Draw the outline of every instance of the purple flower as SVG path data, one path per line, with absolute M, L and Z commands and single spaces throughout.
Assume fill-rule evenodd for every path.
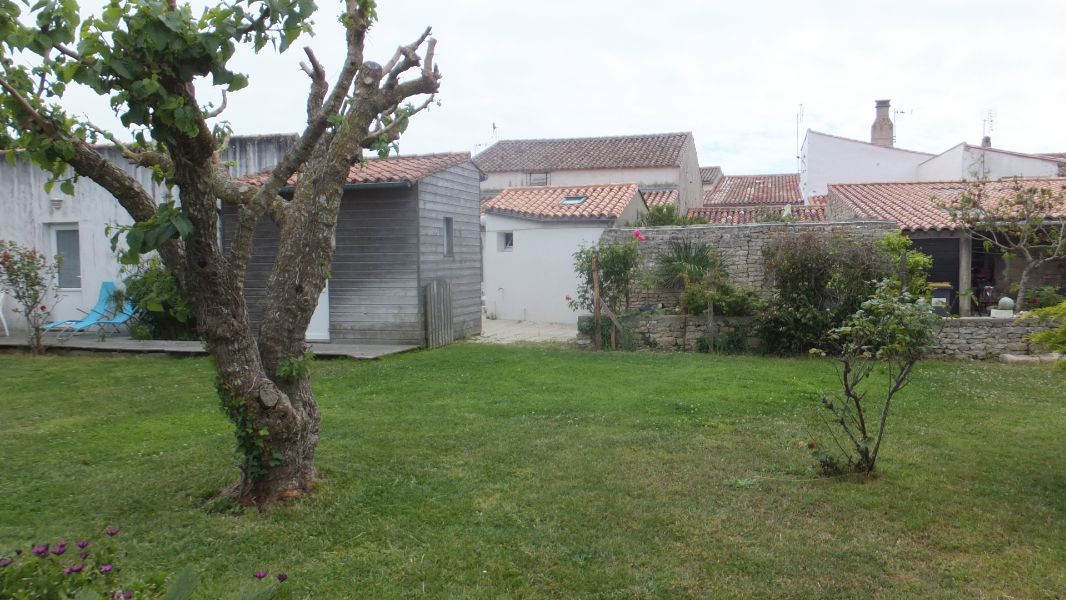
M 121 592 L 123 591 L 116 591 L 111 597 L 117 600 L 127 600 L 132 598 L 133 592 L 129 591 Z
M 81 563 L 68 567 L 63 570 L 64 574 L 80 573 L 85 567 L 85 565 Z
M 258 571 L 254 573 L 254 577 L 258 579 L 262 579 L 264 578 L 268 575 L 268 571 Z
M 114 537 L 114 536 L 118 535 L 119 531 L 118 529 L 113 527 L 109 527 L 105 532 L 106 535 L 110 537 Z
M 83 551 L 79 553 L 79 557 L 83 559 L 85 559 L 89 556 L 89 552 L 87 551 Z
M 106 565 L 103 565 L 99 568 L 100 572 L 104 573 L 108 573 L 112 571 L 113 570 L 113 566 L 109 564 L 104 564 Z
M 50 545 L 47 544 L 34 546 L 32 550 L 35 555 L 39 556 L 43 556 L 47 554 L 49 546 Z
M 288 578 L 287 574 L 283 572 L 281 572 L 276 575 L 276 577 L 279 582 L 283 582 L 287 580 Z
M 8 566 L 13 562 L 12 559 L 4 558 L 5 559 L 0 559 L 0 568 L 3 568 Z
M 66 547 L 63 543 L 54 547 L 51 551 L 53 555 L 59 556 L 65 553 Z
M 77 546 L 82 549 L 86 548 L 88 545 L 89 547 L 90 541 L 88 540 L 81 540 L 77 542 Z

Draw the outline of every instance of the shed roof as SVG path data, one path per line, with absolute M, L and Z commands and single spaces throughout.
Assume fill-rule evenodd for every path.
M 543 219 L 615 219 L 621 216 L 627 207 L 634 201 L 642 202 L 638 186 L 634 184 L 611 184 L 601 185 L 558 187 L 528 187 L 506 188 L 486 203 L 483 208 L 485 214 L 500 214 Z M 563 203 L 568 198 L 573 200 Z
M 941 202 L 950 202 L 960 196 L 973 183 L 962 181 L 846 184 L 830 184 L 828 188 L 830 200 L 838 200 L 851 210 L 860 218 L 897 221 L 903 230 L 935 231 L 940 230 L 955 230 L 961 228 L 951 218 L 948 211 L 937 205 Z M 1047 188 L 1066 193 L 1066 178 L 1017 179 L 1011 178 L 988 182 L 984 191 L 989 203 L 1013 197 L 1022 188 Z M 1061 209 L 1047 217 L 1066 217 L 1066 203 Z
M 386 158 L 368 158 L 361 162 L 352 163 L 345 183 L 351 185 L 382 183 L 413 183 L 428 176 L 460 164 L 471 159 L 469 153 L 441 153 L 437 154 L 391 156 Z M 265 183 L 270 177 L 272 170 L 268 170 L 244 177 L 240 180 L 257 186 Z M 288 185 L 295 185 L 298 173 L 288 179 Z
M 693 136 L 688 132 L 603 137 L 512 140 L 500 140 L 473 158 L 474 162 L 485 172 L 542 171 L 587 169 L 675 167 L 680 165 L 682 152 Z

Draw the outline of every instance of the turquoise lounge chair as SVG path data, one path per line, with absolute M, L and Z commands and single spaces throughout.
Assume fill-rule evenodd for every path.
M 41 328 L 45 331 L 53 331 L 58 332 L 60 338 L 65 333 L 69 336 L 85 331 L 97 325 L 100 321 L 105 320 L 112 310 L 112 297 L 116 290 L 114 282 L 106 281 L 101 284 L 100 293 L 97 304 L 81 320 L 74 320 L 56 321 L 44 324 Z
M 136 309 L 128 300 L 123 306 L 121 310 L 109 319 L 100 320 L 96 324 L 100 329 L 111 328 L 111 333 L 119 333 L 122 325 L 124 325 L 129 321 L 136 316 Z

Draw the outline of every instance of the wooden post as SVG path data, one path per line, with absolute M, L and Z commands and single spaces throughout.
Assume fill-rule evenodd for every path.
M 596 350 L 600 350 L 602 343 L 601 316 L 600 283 L 599 267 L 597 258 L 593 257 L 591 266 L 592 270 L 593 296 L 593 308 L 594 328 L 593 345 Z
M 715 328 L 713 299 L 708 296 L 707 316 L 708 314 L 707 325 L 707 331 L 708 353 L 714 353 L 716 333 Z M 709 269 L 707 275 L 708 285 L 708 289 L 712 294 L 715 290 L 713 274 L 713 270 Z

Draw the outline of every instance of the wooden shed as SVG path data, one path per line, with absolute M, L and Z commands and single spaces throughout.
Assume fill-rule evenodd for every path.
M 479 187 L 482 175 L 466 152 L 371 159 L 351 167 L 338 218 L 332 274 L 308 330 L 308 340 L 366 344 L 439 345 L 468 334 L 481 333 L 481 245 L 479 215 Z M 256 230 L 253 254 L 246 276 L 246 294 L 253 323 L 258 321 L 259 306 L 277 247 L 277 228 L 265 218 Z M 223 244 L 230 244 L 236 211 L 228 207 L 223 211 Z

